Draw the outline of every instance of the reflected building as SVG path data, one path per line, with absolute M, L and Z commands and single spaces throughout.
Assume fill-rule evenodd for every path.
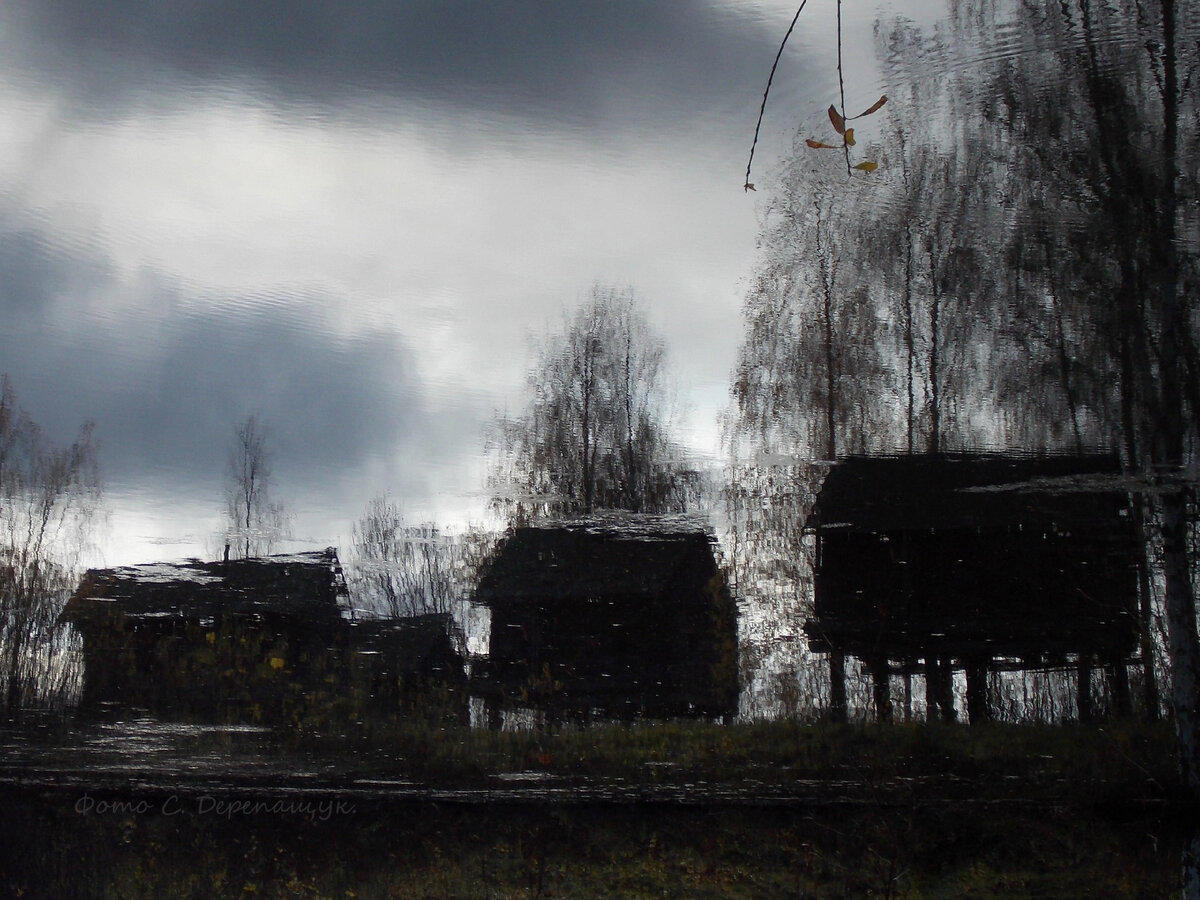
M 516 529 L 503 539 L 482 571 L 474 599 L 491 610 L 490 652 L 472 688 L 486 699 L 493 723 L 502 709 L 533 709 L 554 717 L 722 717 L 736 714 L 738 702 L 737 609 L 714 555 L 714 539 L 704 525 L 686 517 L 615 514 L 536 524 Z
M 346 586 L 335 549 L 317 552 L 211 562 L 163 563 L 88 571 L 60 617 L 81 633 L 85 668 L 81 707 L 86 712 L 144 710 L 164 718 L 189 721 L 316 725 L 433 713 L 444 719 L 467 721 L 466 679 L 462 657 L 450 641 L 448 615 L 352 622 L 341 615 Z
M 1102 665 L 1109 673 L 1117 712 L 1130 709 L 1127 668 L 1138 644 L 1138 570 L 1145 548 L 1115 456 L 1033 457 L 993 454 L 939 454 L 924 456 L 846 458 L 830 468 L 805 527 L 815 537 L 814 614 L 805 626 L 813 650 L 831 656 L 832 717 L 845 719 L 844 657 L 857 656 L 871 669 L 876 710 L 882 719 L 891 716 L 890 675 L 916 672 L 925 675 L 929 717 L 955 718 L 951 681 L 955 671 L 965 672 L 970 721 L 989 718 L 988 674 L 998 668 L 1031 669 L 1077 666 L 1080 672 L 1077 709 L 1082 719 L 1090 713 L 1091 668 Z

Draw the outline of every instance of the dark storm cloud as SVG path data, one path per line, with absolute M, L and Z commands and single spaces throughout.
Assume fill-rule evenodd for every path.
M 376 106 L 389 96 L 407 101 L 443 103 L 491 114 L 596 124 L 614 91 L 636 90 L 670 110 L 671 120 L 686 119 L 690 108 L 753 100 L 780 37 L 776 26 L 698 2 L 648 2 L 644 0 L 606 0 L 602 2 L 483 2 L 476 0 L 339 0 L 154 0 L 9 0 L 5 17 L 7 59 L 16 59 L 44 83 L 61 84 L 80 99 L 106 108 L 154 100 L 167 88 L 232 87 L 266 95 L 273 102 L 322 105 L 334 109 L 362 100 Z
M 179 288 L 152 274 L 123 282 L 100 260 L 57 252 L 34 231 L 0 233 L 0 319 L 0 370 L 9 373 L 19 401 L 57 442 L 69 440 L 82 420 L 93 419 L 102 447 L 101 461 L 105 478 L 130 484 L 148 477 L 192 479 L 201 483 L 220 479 L 234 422 L 257 413 L 272 431 L 279 473 L 311 490 L 374 457 L 390 457 L 399 451 L 445 461 L 477 451 L 476 412 L 461 398 L 432 396 L 414 370 L 411 348 L 390 331 L 350 339 L 328 335 L 313 310 L 337 299 L 294 293 L 271 304 L 262 297 L 231 315 L 228 297 L 206 309 Z

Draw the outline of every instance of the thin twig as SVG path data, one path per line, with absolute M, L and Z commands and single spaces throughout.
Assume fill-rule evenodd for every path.
M 754 153 L 757 143 L 770 89 L 777 67 L 785 46 L 793 31 L 800 14 L 806 6 L 807 0 L 802 1 L 781 43 L 770 72 L 764 93 L 749 155 L 745 179 L 745 190 L 751 189 L 750 177 Z
M 839 110 L 844 127 L 846 121 L 846 113 L 842 55 L 842 18 L 841 14 L 842 6 L 841 0 L 837 0 L 837 46 L 838 58 L 837 67 L 839 82 L 839 96 L 840 106 Z M 851 168 L 849 152 L 849 145 L 843 134 L 843 146 L 846 164 L 847 174 L 851 175 Z

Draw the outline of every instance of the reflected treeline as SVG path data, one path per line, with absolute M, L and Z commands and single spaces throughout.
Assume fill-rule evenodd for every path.
M 1196 336 L 1197 237 L 1195 88 L 1174 78 L 1196 53 L 1167 32 L 1167 7 L 1147 19 L 1131 5 L 1028 4 L 1009 19 L 989 5 L 955 8 L 956 18 L 931 36 L 902 21 L 880 26 L 878 51 L 893 91 L 872 177 L 846 180 L 837 159 L 802 147 L 784 169 L 765 222 L 761 258 L 745 306 L 745 333 L 734 378 L 729 468 L 704 476 L 677 455 L 663 347 L 630 294 L 599 288 L 539 348 L 525 409 L 496 423 L 489 489 L 508 532 L 453 540 L 433 526 L 409 524 L 387 497 L 374 501 L 356 528 L 346 574 L 355 603 L 338 594 L 310 625 L 270 620 L 258 585 L 242 584 L 231 603 L 158 601 L 130 614 L 110 596 L 125 576 L 91 574 L 66 617 L 84 631 L 89 672 L 164 673 L 148 706 L 186 704 L 190 679 L 199 697 L 227 692 L 286 720 L 294 702 L 271 693 L 284 672 L 307 697 L 336 682 L 373 703 L 415 706 L 393 690 L 427 657 L 405 642 L 438 626 L 458 661 L 431 649 L 458 718 L 472 689 L 501 709 L 525 706 L 554 716 L 723 715 L 732 710 L 729 685 L 741 685 L 741 715 L 855 718 L 878 714 L 1064 719 L 1104 708 L 1158 713 L 1160 678 L 1197 669 L 1191 572 L 1196 533 L 1188 469 L 1200 397 Z M 230 514 L 247 535 L 263 527 L 269 471 L 251 420 L 241 432 Z M 982 448 L 999 448 L 984 468 L 1010 466 L 1000 454 L 1073 458 L 1053 470 L 987 471 L 964 485 L 945 473 L 927 482 L 913 476 L 923 458 L 938 466 Z M 829 505 L 850 458 L 910 456 L 857 485 L 857 505 L 835 513 Z M 706 510 L 720 529 L 720 557 L 689 532 L 639 517 Z M 1088 460 L 1100 452 L 1110 481 L 1051 501 L 1028 481 L 1097 473 Z M 6 588 L 6 654 L 21 646 L 23 594 Z M 553 517 L 622 512 L 610 531 Z M 208 578 L 231 578 L 199 563 L 187 591 L 204 597 Z M 874 523 L 879 501 L 899 484 L 893 523 Z M 976 49 L 998 35 L 1019 51 L 987 59 Z M 88 675 L 91 698 L 125 691 Z M 737 599 L 737 657 L 728 652 L 733 597 Z M 1092 536 L 1110 531 L 1118 548 L 1097 551 Z M 1106 624 L 1088 640 L 1089 602 Z M 5 460 L 3 489 L 20 483 Z M 160 590 L 143 570 L 138 591 Z M 25 678 L 9 665 L 9 692 Z
M 55 626 L 59 610 L 77 580 L 75 562 L 89 540 L 89 529 L 98 504 L 99 484 L 91 425 L 85 425 L 72 445 L 60 448 L 48 446 L 37 425 L 20 406 L 7 376 L 0 374 L 0 705 L 11 718 L 30 705 L 59 705 L 69 699 L 78 667 L 73 664 L 73 638 Z
M 1187 472 L 1200 404 L 1194 299 L 1198 282 L 1196 182 L 1196 88 L 1179 74 L 1196 66 L 1195 21 L 1172 5 L 1056 3 L 1011 8 L 998 4 L 954 6 L 950 21 L 927 33 L 902 20 L 879 24 L 878 51 L 889 85 L 888 124 L 869 153 L 882 164 L 871 177 L 847 179 L 840 160 L 801 145 L 783 170 L 766 219 L 756 279 L 746 301 L 746 333 L 734 382 L 737 439 L 755 450 L 830 461 L 861 454 L 935 454 L 989 447 L 1043 455 L 1112 452 L 1128 477 L 1122 488 L 1140 545 L 1136 615 L 1141 708 L 1152 716 L 1159 708 L 1158 677 L 1173 676 L 1175 695 L 1192 697 L 1177 708 L 1184 759 L 1196 758 L 1195 673 L 1200 665 L 1188 541 L 1194 510 Z M 1087 691 L 1070 701 L 1036 705 L 1086 715 Z M 994 677 L 989 686 L 1010 692 L 999 707 L 1012 708 L 1012 679 Z M 1111 694 L 1117 708 L 1125 704 L 1119 685 Z M 1155 665 L 1165 650 L 1173 665 Z
M 733 386 L 742 425 L 770 445 L 829 460 L 847 454 L 935 451 L 990 446 L 1077 452 L 1100 448 L 1119 449 L 1129 467 L 1147 467 L 1169 387 L 1160 363 L 1163 328 L 1179 324 L 1177 364 L 1185 420 L 1193 422 L 1199 383 L 1191 315 L 1168 321 L 1177 304 L 1189 311 L 1196 282 L 1197 212 L 1179 201 L 1194 194 L 1194 181 L 1168 168 L 1195 156 L 1194 89 L 1165 98 L 1165 61 L 1159 24 L 1138 16 L 1134 8 L 1049 3 L 1006 14 L 988 5 L 929 35 L 902 21 L 880 26 L 879 51 L 888 82 L 897 85 L 877 148 L 880 172 L 847 181 L 836 159 L 801 146 L 784 168 L 766 221 L 756 279 L 746 301 L 746 333 Z M 1001 34 L 1014 52 L 990 62 L 976 49 Z M 946 70 L 949 59 L 974 59 L 980 65 Z

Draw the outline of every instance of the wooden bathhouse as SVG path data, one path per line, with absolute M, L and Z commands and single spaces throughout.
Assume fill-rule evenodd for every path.
M 714 540 L 702 524 L 682 517 L 638 516 L 587 517 L 517 528 L 501 542 L 482 573 L 474 599 L 491 609 L 490 653 L 473 688 L 487 699 L 490 710 L 517 707 L 538 709 L 557 717 L 724 716 L 737 712 L 737 609 L 714 555 Z
M 88 571 L 60 617 L 82 635 L 84 672 L 81 706 L 86 711 L 141 709 L 174 720 L 322 725 L 333 721 L 405 714 L 420 705 L 420 692 L 436 689 L 438 703 L 451 699 L 451 716 L 466 720 L 467 699 L 462 657 L 451 644 L 444 618 L 353 623 L 342 616 L 341 602 L 347 590 L 335 549 L 316 552 L 213 562 L 162 563 Z
M 986 673 L 995 667 L 1032 668 L 1077 664 L 1083 673 L 1079 712 L 1088 709 L 1087 687 L 1092 663 L 1109 667 L 1119 705 L 1129 703 L 1125 664 L 1138 646 L 1137 581 L 1142 542 L 1115 456 L 1037 457 L 991 454 L 942 454 L 921 456 L 847 458 L 831 466 L 805 528 L 815 537 L 814 614 L 806 627 L 812 649 L 831 654 L 834 717 L 845 716 L 839 661 L 849 654 L 866 662 L 874 674 L 876 708 L 885 717 L 889 714 L 888 673 L 905 670 L 925 673 L 931 714 L 952 718 L 951 678 L 954 669 L 967 673 L 967 706 L 972 720 L 989 717 Z

